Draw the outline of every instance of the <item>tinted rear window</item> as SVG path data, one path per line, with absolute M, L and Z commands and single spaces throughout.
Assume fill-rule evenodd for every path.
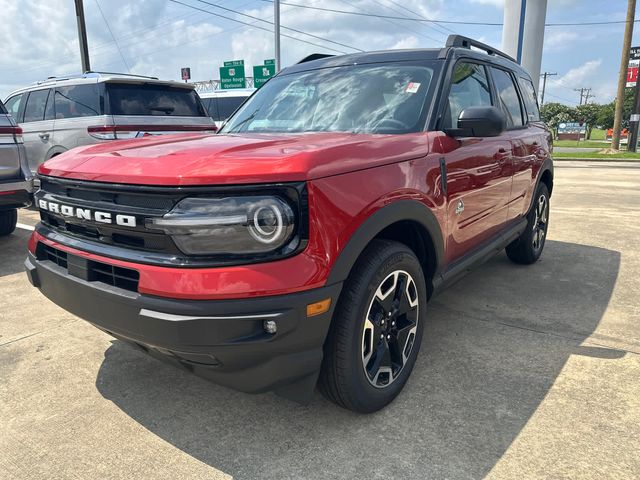
M 112 115 L 163 116 L 207 116 L 195 91 L 193 90 L 162 85 L 138 84 L 126 84 L 108 83 L 107 88 Z

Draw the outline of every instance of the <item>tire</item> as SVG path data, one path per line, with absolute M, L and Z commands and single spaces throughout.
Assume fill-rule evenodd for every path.
M 5 236 L 11 234 L 15 230 L 17 222 L 17 208 L 12 210 L 4 211 L 0 211 L 0 236 Z
M 538 260 L 542 253 L 546 239 L 549 221 L 549 194 L 547 186 L 543 183 L 540 183 L 536 191 L 533 205 L 527 217 L 528 221 L 526 230 L 520 236 L 520 237 L 506 247 L 506 252 L 509 259 L 516 264 L 533 264 Z
M 402 243 L 375 239 L 360 256 L 345 284 L 336 308 L 325 346 L 324 357 L 318 387 L 328 399 L 349 410 L 364 413 L 375 412 L 392 402 L 403 388 L 413 368 L 419 351 L 425 322 L 426 297 L 426 286 L 422 268 L 414 253 Z

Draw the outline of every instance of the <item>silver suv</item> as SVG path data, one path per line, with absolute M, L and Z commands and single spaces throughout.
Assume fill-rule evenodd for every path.
M 22 136 L 22 132 L 0 101 L 0 236 L 12 233 L 15 228 L 17 220 L 17 208 L 29 206 L 32 190 L 32 177 L 26 165 Z
M 29 168 L 34 174 L 41 163 L 52 157 L 75 147 L 109 140 L 134 138 L 148 135 L 194 131 L 215 131 L 215 125 L 208 115 L 192 85 L 178 82 L 163 81 L 150 77 L 100 72 L 88 72 L 81 75 L 62 78 L 50 78 L 35 85 L 12 92 L 5 102 L 6 107 L 22 129 Z

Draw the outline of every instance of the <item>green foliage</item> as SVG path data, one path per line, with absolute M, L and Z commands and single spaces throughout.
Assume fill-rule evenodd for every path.
M 545 103 L 540 110 L 541 117 L 548 127 L 552 129 L 557 137 L 557 128 L 560 123 L 567 122 L 573 122 L 576 116 L 576 112 L 574 108 L 560 103 L 550 102 L 552 103 Z

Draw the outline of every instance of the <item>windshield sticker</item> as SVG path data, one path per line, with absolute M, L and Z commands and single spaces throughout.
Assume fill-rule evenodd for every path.
M 421 85 L 421 83 L 415 82 L 410 82 L 407 85 L 406 89 L 405 87 L 405 93 L 409 93 L 414 94 L 412 93 L 417 93 Z

